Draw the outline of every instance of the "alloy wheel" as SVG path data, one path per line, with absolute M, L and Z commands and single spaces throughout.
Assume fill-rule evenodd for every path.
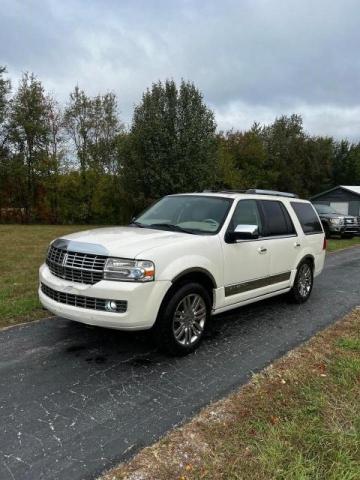
M 298 274 L 298 290 L 301 297 L 305 298 L 310 294 L 312 286 L 312 271 L 310 265 L 307 263 L 303 263 L 305 264 L 301 265 Z
M 187 295 L 181 299 L 176 308 L 173 318 L 173 333 L 175 338 L 178 343 L 184 346 L 188 346 L 192 345 L 199 340 L 203 333 L 206 321 L 207 311 L 205 302 L 201 295 L 193 293 Z

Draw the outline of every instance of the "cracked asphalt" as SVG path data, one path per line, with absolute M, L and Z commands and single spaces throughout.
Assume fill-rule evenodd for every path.
M 96 328 L 91 328 L 62 319 L 49 319 L 0 331 L 0 480 L 54 479 L 65 480 L 94 479 L 104 470 L 131 456 L 141 448 L 153 442 L 170 429 L 191 417 L 203 406 L 227 394 L 245 382 L 249 376 L 338 319 L 351 309 L 360 304 L 360 248 L 354 248 L 327 256 L 325 270 L 316 280 L 311 299 L 302 306 L 289 304 L 282 296 L 235 310 L 214 319 L 204 342 L 198 351 L 186 358 L 168 358 L 156 351 L 146 333 L 126 333 Z

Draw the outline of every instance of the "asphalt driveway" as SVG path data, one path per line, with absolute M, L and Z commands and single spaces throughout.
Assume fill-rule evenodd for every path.
M 145 333 L 132 334 L 87 327 L 61 319 L 51 319 L 13 328 L 0 332 L 0 480 L 47 479 L 93 479 L 104 470 L 129 457 L 142 447 L 154 441 L 171 428 L 189 418 L 203 406 L 226 394 L 246 381 L 252 371 L 256 371 L 336 320 L 360 302 L 360 248 L 354 248 L 327 256 L 325 272 L 317 279 L 310 302 L 302 306 L 289 304 L 281 297 L 236 310 L 215 319 L 205 341 L 197 352 L 185 358 L 168 358 L 156 351 Z

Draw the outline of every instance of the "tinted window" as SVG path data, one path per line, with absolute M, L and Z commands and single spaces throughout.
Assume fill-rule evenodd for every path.
M 266 225 L 266 230 L 264 233 L 265 236 L 282 235 L 290 235 L 296 233 L 290 217 L 285 207 L 281 202 L 268 200 L 262 200 L 261 203 L 264 214 Z
M 291 202 L 291 204 L 298 218 L 303 230 L 304 234 L 318 233 L 323 233 L 322 227 L 314 210 L 311 204 L 307 203 Z
M 232 218 L 230 226 L 230 229 L 234 230 L 238 225 L 257 225 L 260 233 L 262 230 L 262 228 L 260 216 L 257 205 L 257 202 L 254 200 L 240 200 L 237 205 Z

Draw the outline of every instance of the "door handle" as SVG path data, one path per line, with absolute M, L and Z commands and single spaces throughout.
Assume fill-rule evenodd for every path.
M 295 242 L 294 245 L 295 248 L 298 248 L 302 245 L 298 242 Z
M 261 254 L 263 254 L 267 252 L 267 248 L 263 247 L 259 247 L 258 249 L 258 253 Z

